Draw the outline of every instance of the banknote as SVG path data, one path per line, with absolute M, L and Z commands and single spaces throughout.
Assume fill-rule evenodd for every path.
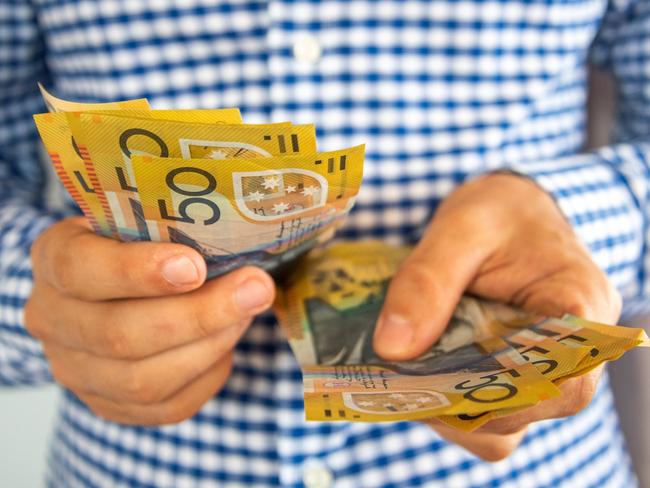
M 166 120 L 181 122 L 201 124 L 230 125 L 238 125 L 243 123 L 240 111 L 236 108 L 222 108 L 218 109 L 190 109 L 175 110 L 170 109 L 158 110 L 123 109 L 119 111 L 109 110 L 86 110 L 82 113 L 98 115 L 107 115 L 131 119 L 143 119 Z M 292 123 L 282 123 L 276 125 L 283 125 L 290 126 Z
M 574 349 L 583 346 L 590 347 L 590 353 L 572 370 L 570 375 L 560 374 L 562 378 L 578 376 L 596 367 L 605 361 L 616 359 L 629 349 L 639 346 L 649 346 L 648 337 L 642 329 L 605 325 L 568 314 L 560 318 L 548 317 L 492 301 L 465 296 L 460 302 L 454 314 L 461 314 L 468 320 L 477 325 L 474 330 L 481 331 L 479 337 L 499 336 L 510 342 L 515 337 L 523 337 L 523 331 L 540 335 Z
M 196 121 L 218 124 L 234 124 L 241 123 L 241 116 L 238 109 L 196 110 L 147 110 L 139 108 L 147 105 L 140 100 L 119 102 L 107 104 L 80 104 L 57 99 L 48 94 L 48 106 L 58 109 L 58 113 L 38 114 L 34 115 L 35 122 L 58 177 L 85 215 L 95 231 L 101 235 L 117 237 L 117 233 L 112 221 L 110 209 L 104 205 L 98 196 L 98 182 L 94 176 L 94 168 L 88 166 L 82 158 L 80 150 L 68 124 L 66 113 L 61 111 L 61 107 L 83 109 L 84 113 L 101 114 L 110 114 L 121 117 Z M 103 105 L 107 105 L 111 110 L 107 110 Z
M 372 347 L 372 337 L 390 279 L 410 249 L 405 247 L 395 247 L 376 242 L 337 244 L 328 249 L 315 251 L 304 260 L 279 291 L 274 309 L 303 371 L 305 390 L 305 406 L 307 419 L 362 421 L 438 419 L 462 430 L 471 431 L 493 418 L 513 413 L 560 394 L 557 386 L 568 378 L 584 373 L 636 346 L 649 344 L 643 331 L 599 324 L 576 317 L 550 318 L 498 303 L 466 295 L 462 297 L 442 337 L 424 355 L 411 361 L 387 362 L 375 354 Z M 481 387 L 473 394 L 467 395 L 466 387 Z
M 616 360 L 633 347 L 647 347 L 650 343 L 643 329 L 614 326 L 601 324 L 570 315 L 566 315 L 560 319 L 542 316 L 495 302 L 468 297 L 464 297 L 457 311 L 481 326 L 481 330 L 489 329 L 491 334 L 495 334 L 501 337 L 519 352 L 523 358 L 535 365 L 541 373 L 558 385 L 571 378 L 585 374 L 607 361 Z M 523 406 L 475 414 L 465 413 L 457 415 L 449 415 L 437 416 L 437 419 L 448 425 L 464 431 L 471 432 L 493 419 L 513 414 L 527 407 Z
M 136 110 L 145 113 L 149 111 L 149 105 L 146 99 L 141 99 L 103 103 L 82 103 L 69 101 L 58 98 L 49 93 L 40 83 L 39 88 L 44 101 L 48 109 L 52 113 L 34 115 L 36 125 L 47 152 L 52 162 L 54 170 L 65 188 L 82 211 L 95 232 L 101 235 L 116 237 L 116 231 L 111 224 L 111 220 L 96 193 L 63 112 L 70 111 L 81 111 L 100 110 L 109 111 Z
M 434 348 L 413 361 L 396 363 L 391 363 L 367 357 L 362 364 L 338 364 L 330 366 L 303 366 L 306 416 L 308 420 L 388 421 L 425 419 L 434 415 L 460 413 L 478 413 L 515 406 L 528 405 L 560 395 L 560 390 L 542 376 L 535 367 L 523 360 L 519 354 L 501 341 L 497 339 L 467 345 L 442 354 Z
M 355 244 L 339 244 L 326 249 L 312 251 L 307 262 L 302 263 L 279 290 L 274 310 L 299 364 L 318 364 L 331 365 L 352 360 L 361 361 L 362 345 L 368 342 L 381 306 L 389 279 L 411 250 L 407 247 L 389 246 L 377 241 L 366 241 Z M 349 321 L 354 321 L 354 329 L 358 334 L 353 337 L 346 336 L 346 328 Z M 340 304 L 340 311 L 332 303 Z M 327 301 L 319 297 L 329 297 Z
M 474 331 L 474 324 L 461 319 L 452 320 L 442 338 L 421 356 L 410 361 L 387 362 L 375 354 L 372 345 L 372 336 L 389 281 L 401 261 L 409 252 L 408 248 L 391 248 L 376 242 L 342 244 L 318 251 L 306 258 L 279 293 L 275 308 L 278 318 L 301 365 L 304 377 L 306 415 L 309 420 L 391 421 L 422 419 L 442 413 L 478 413 L 511 406 L 528 405 L 559 395 L 559 390 L 511 347 L 498 337 L 489 338 L 480 331 Z
M 95 189 L 99 197 L 110 209 L 114 224 L 122 240 L 150 240 L 143 217 L 130 156 L 143 154 L 164 157 L 225 159 L 233 157 L 240 158 L 255 158 L 296 154 L 303 152 L 316 152 L 315 130 L 313 125 L 301 125 L 273 124 L 262 126 L 203 124 L 184 121 L 127 118 L 110 115 L 80 113 L 82 114 L 68 114 L 68 121 L 88 168 L 92 168 L 98 184 Z
M 202 159 L 162 158 L 134 155 L 131 161 L 141 200 L 144 223 L 152 240 L 177 242 L 193 246 L 206 258 L 209 276 L 216 276 L 248 263 L 269 270 L 277 269 L 331 236 L 350 210 L 361 185 L 365 147 L 359 146 L 338 151 L 258 159 Z
M 551 318 L 539 319 L 529 314 L 530 322 L 519 320 L 515 323 L 504 321 L 500 325 L 520 329 L 511 336 L 516 340 L 505 339 L 520 352 L 524 358 L 530 361 L 549 379 L 558 385 L 569 379 L 585 374 L 606 362 L 616 360 L 633 347 L 648 347 L 650 341 L 642 329 L 604 325 L 569 315 L 561 319 Z M 549 357 L 539 359 L 520 347 L 516 342 L 524 334 L 538 334 L 545 337 L 547 345 L 543 348 L 553 351 L 555 357 L 568 357 L 564 349 L 569 349 L 569 358 L 575 357 L 579 359 L 571 369 L 566 362 L 554 368 L 544 360 L 553 359 Z M 518 412 L 521 408 L 509 408 L 504 410 L 475 414 L 465 414 L 437 417 L 444 423 L 464 431 L 473 431 L 491 420 Z M 588 354 L 582 353 L 586 349 Z
M 34 118 L 38 131 L 58 177 L 67 191 L 82 211 L 93 229 L 97 234 L 112 237 L 117 236 L 91 182 L 70 130 L 64 113 L 55 113 L 51 114 L 35 114 Z
M 99 114 L 105 114 L 135 118 L 150 118 L 201 123 L 228 124 L 242 124 L 241 114 L 238 108 L 202 109 L 164 109 L 152 110 L 149 103 L 146 99 L 138 99 L 122 101 L 99 103 L 84 103 L 66 100 L 56 97 L 50 93 L 39 82 L 38 86 L 49 113 L 70 112 L 91 112 Z M 285 125 L 291 125 L 288 121 Z
M 560 319 L 540 315 L 496 302 L 469 296 L 463 296 L 454 313 L 454 320 L 462 320 L 473 324 L 472 330 L 474 338 L 501 337 L 525 359 L 535 366 L 548 379 L 559 385 L 570 378 L 582 375 L 604 363 L 618 358 L 631 348 L 639 346 L 647 346 L 649 342 L 645 332 L 641 329 L 604 325 L 567 314 Z M 459 415 L 437 416 L 438 420 L 464 431 L 473 431 L 490 420 L 520 411 L 523 407 L 517 407 L 475 414 L 464 413 Z
M 558 384 L 578 370 L 584 359 L 598 353 L 594 349 L 595 344 L 581 339 L 564 343 L 559 340 L 560 336 L 550 337 L 545 334 L 541 334 L 528 328 L 518 328 L 514 331 L 504 332 L 503 324 L 498 322 L 492 322 L 492 333 L 504 335 L 500 336 L 527 361 L 537 368 L 547 379 Z M 441 422 L 464 431 L 472 431 L 495 418 L 513 413 L 523 407 L 517 407 L 495 411 L 472 414 L 446 415 L 437 417 Z M 468 300 L 482 302 L 473 297 Z
M 147 99 L 141 99 L 103 103 L 82 103 L 65 100 L 55 97 L 39 84 L 43 99 L 51 114 L 34 114 L 35 122 L 57 175 L 68 192 L 82 211 L 96 233 L 107 236 L 118 237 L 109 208 L 102 204 L 97 194 L 98 183 L 95 178 L 91 179 L 76 142 L 68 125 L 64 112 L 89 112 L 101 114 L 111 114 L 136 118 L 148 118 L 219 124 L 242 124 L 240 111 L 235 108 L 208 110 L 151 110 Z M 95 172 L 91 168 L 90 175 Z

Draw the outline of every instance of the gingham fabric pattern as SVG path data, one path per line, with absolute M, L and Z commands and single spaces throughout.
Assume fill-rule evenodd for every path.
M 552 193 L 599 264 L 630 301 L 647 294 L 649 146 L 645 140 L 650 124 L 650 2 L 639 0 L 545 0 L 438 1 L 358 0 L 0 0 L 0 382 L 10 386 L 51 381 L 40 347 L 23 330 L 22 308 L 32 286 L 28 250 L 38 233 L 60 217 L 45 198 L 46 172 L 38 161 L 38 141 L 30 114 L 45 110 L 34 84 L 40 80 L 62 97 L 91 102 L 148 96 L 155 108 L 240 106 L 247 122 L 281 121 L 316 122 L 322 150 L 367 143 L 366 178 L 358 203 L 340 238 L 376 237 L 396 242 L 415 242 L 439 201 L 469 176 L 505 166 L 532 177 Z M 369 424 L 305 423 L 299 369 L 271 316 L 257 321 L 235 350 L 235 368 L 227 385 L 196 417 L 181 424 L 159 428 L 122 427 L 93 416 L 71 393 L 66 393 L 53 439 L 47 480 L 50 487 L 214 487 L 265 486 L 408 487 L 415 486 L 628 487 L 636 485 L 618 427 L 606 378 L 591 406 L 573 418 L 535 423 L 519 449 L 505 461 L 491 465 L 440 439 L 432 430 L 418 423 Z M 586 67 L 589 60 L 614 73 L 618 82 L 619 110 L 615 145 L 590 154 L 580 154 L 584 141 Z

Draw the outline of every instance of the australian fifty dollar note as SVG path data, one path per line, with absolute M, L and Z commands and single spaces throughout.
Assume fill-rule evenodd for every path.
M 376 355 L 372 346 L 372 337 L 389 281 L 409 249 L 387 246 L 378 242 L 363 242 L 351 244 L 341 244 L 313 252 L 299 266 L 279 292 L 275 311 L 303 370 L 306 414 L 309 420 L 388 421 L 425 419 L 436 415 L 456 413 L 478 413 L 513 406 L 528 405 L 559 395 L 559 389 L 499 337 L 483 334 L 474 324 L 459 317 L 451 321 L 441 340 L 418 358 L 398 363 L 386 361 Z
M 66 113 L 75 113 L 110 114 L 131 119 L 149 119 L 168 120 L 212 124 L 242 124 L 240 111 L 235 108 L 196 110 L 151 110 L 147 99 L 141 99 L 101 103 L 82 103 L 60 99 L 49 93 L 40 83 L 39 88 L 45 103 L 51 113 L 34 115 L 35 122 L 47 152 L 52 161 L 54 170 L 65 188 L 80 208 L 97 234 L 113 237 L 119 237 L 111 210 L 106 201 L 93 166 L 82 145 L 81 149 L 72 133 Z
M 141 99 L 103 103 L 81 103 L 64 100 L 53 96 L 39 83 L 39 88 L 46 106 L 51 113 L 37 114 L 34 117 L 37 128 L 58 177 L 64 187 L 82 211 L 95 232 L 101 235 L 110 236 L 115 236 L 110 224 L 111 220 L 106 214 L 91 182 L 85 165 L 67 122 L 64 112 L 71 111 L 109 110 L 113 111 L 132 110 L 149 111 L 149 105 L 146 99 Z
M 268 270 L 275 270 L 332 236 L 352 207 L 361 184 L 364 158 L 364 146 L 329 152 L 265 158 L 205 159 L 159 158 L 148 156 L 133 156 L 131 161 L 142 204 L 142 214 L 151 240 L 185 243 L 198 250 L 207 260 L 209 277 L 216 276 L 246 264 L 259 266 Z
M 480 301 L 484 319 L 492 324 L 493 332 L 499 334 L 528 361 L 536 367 L 547 378 L 559 385 L 570 379 L 587 373 L 606 362 L 616 360 L 633 347 L 650 347 L 650 341 L 642 329 L 607 325 L 601 324 L 570 315 L 561 318 L 543 317 L 490 302 Z M 473 431 L 490 420 L 519 412 L 521 407 L 475 414 L 466 414 L 443 416 L 437 418 L 442 422 L 465 431 Z
M 569 316 L 559 319 L 540 316 L 501 304 L 467 296 L 461 299 L 443 335 L 431 349 L 418 358 L 404 362 L 387 362 L 376 356 L 372 347 L 372 336 L 390 278 L 409 251 L 407 247 L 395 247 L 376 242 L 337 245 L 309 256 L 279 292 L 276 313 L 303 370 L 305 386 L 305 406 L 308 419 L 365 421 L 426 419 L 432 416 L 463 430 L 472 430 L 494 417 L 514 412 L 559 394 L 556 386 L 566 379 L 586 372 L 607 360 L 614 359 L 630 348 L 649 343 L 642 330 L 602 325 Z
M 285 124 L 251 125 L 231 125 L 199 123 L 170 120 L 131 118 L 100 114 L 83 113 L 79 114 L 67 113 L 68 122 L 87 167 L 93 170 L 92 178 L 97 182 L 95 191 L 105 207 L 109 208 L 113 224 L 122 240 L 150 240 L 149 235 L 143 221 L 140 202 L 131 164 L 131 156 L 144 154 L 162 157 L 173 157 L 186 159 L 203 157 L 216 159 L 269 157 L 275 155 L 315 152 L 316 146 L 315 130 L 312 125 L 292 126 Z

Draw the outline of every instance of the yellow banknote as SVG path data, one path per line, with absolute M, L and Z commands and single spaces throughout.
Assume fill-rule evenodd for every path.
M 132 156 L 132 165 L 141 200 L 143 216 L 152 240 L 178 242 L 190 245 L 200 251 L 207 260 L 210 277 L 218 275 L 245 264 L 253 264 L 270 270 L 276 269 L 329 237 L 340 224 L 352 206 L 362 181 L 364 147 L 358 146 L 338 151 L 259 159 L 207 159 L 157 158 L 146 156 Z
M 542 376 L 535 367 L 524 361 L 516 351 L 496 339 L 461 347 L 447 354 L 434 354 L 432 350 L 413 361 L 396 363 L 380 362 L 376 364 L 344 364 L 329 366 L 304 365 L 305 408 L 307 420 L 379 421 L 418 420 L 441 414 L 465 413 L 469 414 L 516 406 L 533 404 L 559 395 L 560 390 Z
M 118 112 L 105 110 L 85 110 L 84 113 L 102 115 L 109 115 L 119 117 L 125 117 L 131 119 L 145 119 L 168 120 L 182 122 L 201 124 L 232 125 L 242 124 L 242 118 L 239 109 L 235 108 L 222 108 L 218 109 L 181 109 L 149 110 L 125 109 Z M 290 123 L 283 124 L 290 126 Z
M 302 262 L 280 290 L 274 309 L 304 372 L 306 417 L 313 420 L 373 421 L 435 418 L 462 430 L 471 431 L 493 418 L 514 413 L 558 394 L 557 386 L 568 378 L 592 369 L 604 361 L 614 359 L 630 348 L 648 342 L 643 331 L 596 324 L 575 317 L 549 318 L 498 303 L 467 296 L 462 297 L 439 341 L 421 357 L 411 361 L 388 363 L 375 355 L 372 345 L 373 332 L 390 279 L 409 250 L 374 242 L 335 245 L 328 249 L 315 251 Z M 479 386 L 484 396 L 459 394 L 460 389 Z M 497 364 L 512 368 L 497 372 Z M 517 393 L 508 397 L 505 390 Z M 482 375 L 470 380 L 473 373 Z
M 68 113 L 68 121 L 77 141 L 81 153 L 92 167 L 99 183 L 98 194 L 110 208 L 115 225 L 121 238 L 125 240 L 139 239 L 150 240 L 144 219 L 131 164 L 131 156 L 143 154 L 164 157 L 225 159 L 233 157 L 240 158 L 255 158 L 297 154 L 301 152 L 316 152 L 315 130 L 313 125 L 292 126 L 271 124 L 266 126 L 203 124 L 171 120 L 133 119 L 108 115 L 82 113 L 78 115 Z
M 647 338 L 643 330 L 624 327 L 616 327 L 617 332 L 606 333 L 603 325 L 595 323 L 574 316 L 567 316 L 562 319 L 550 318 L 534 325 L 532 329 L 548 335 L 555 340 L 564 344 L 587 345 L 591 347 L 591 353 L 582 360 L 574 372 L 557 380 L 560 383 L 570 378 L 582 375 L 597 367 L 604 362 L 617 359 L 630 349 L 642 345 Z
M 576 344 L 563 344 L 547 336 L 539 334 L 529 329 L 521 329 L 503 338 L 512 347 L 527 361 L 538 369 L 541 374 L 551 381 L 555 381 L 570 374 L 578 368 L 582 360 L 591 353 L 592 347 L 588 345 Z M 464 431 L 472 432 L 492 419 L 511 414 L 526 406 L 473 414 L 446 415 L 435 417 L 439 420 L 448 425 Z
M 408 247 L 389 246 L 377 241 L 361 241 L 363 242 L 338 244 L 325 249 L 315 249 L 290 277 L 288 282 L 278 290 L 274 311 L 300 364 L 337 364 L 340 360 L 361 362 L 362 358 L 360 345 L 370 336 L 380 309 L 389 279 L 410 252 Z M 353 318 L 365 330 L 357 337 L 345 337 L 345 322 L 338 320 L 340 315 Z M 352 340 L 345 343 L 340 342 L 344 338 Z
M 562 318 L 564 320 L 580 326 L 580 327 L 596 331 L 606 336 L 610 336 L 627 339 L 639 343 L 634 347 L 650 347 L 650 341 L 644 329 L 621 326 L 608 325 L 595 322 L 571 315 L 567 315 Z
M 482 412 L 509 406 L 531 404 L 559 394 L 558 389 L 513 349 L 498 337 L 489 338 L 473 323 L 460 316 L 451 322 L 442 338 L 423 355 L 410 361 L 386 362 L 375 354 L 372 345 L 372 336 L 389 281 L 401 262 L 409 254 L 409 249 L 393 247 L 377 242 L 334 245 L 328 249 L 316 251 L 304 260 L 279 293 L 275 310 L 281 325 L 303 369 L 307 419 L 314 420 L 385 421 L 422 419 L 436 414 Z
M 146 99 L 101 103 L 82 103 L 69 101 L 54 97 L 39 83 L 40 91 L 46 105 L 51 114 L 38 114 L 34 116 L 36 125 L 53 165 L 55 171 L 63 185 L 85 215 L 95 232 L 101 235 L 116 237 L 117 235 L 110 216 L 110 209 L 101 202 L 89 176 L 63 112 L 70 111 L 98 110 L 113 111 L 128 110 L 149 111 L 149 105 Z
M 482 301 L 483 312 L 492 317 L 499 315 L 503 322 L 492 321 L 488 319 L 482 319 L 492 323 L 493 330 L 505 335 L 507 330 L 516 330 L 506 340 L 527 359 L 531 358 L 530 353 L 517 346 L 517 339 L 535 334 L 544 336 L 547 344 L 544 349 L 551 351 L 553 357 L 538 358 L 531 361 L 551 380 L 558 385 L 571 378 L 585 374 L 607 361 L 615 360 L 634 347 L 647 346 L 648 339 L 643 329 L 604 325 L 569 315 L 562 318 L 543 318 L 503 305 Z M 519 409 L 506 409 L 501 411 L 475 415 L 465 415 L 438 417 L 445 423 L 465 431 L 472 431 L 494 418 L 502 417 L 519 411 Z M 557 361 L 558 365 L 549 371 L 548 359 Z M 505 317 L 514 318 L 509 323 Z M 558 347 L 552 347 L 555 342 Z
M 108 207 L 104 208 L 96 193 L 93 183 L 89 177 L 84 163 L 73 138 L 64 113 L 54 113 L 52 114 L 35 114 L 34 118 L 38 131 L 53 165 L 55 171 L 63 185 L 82 211 L 96 233 L 106 236 L 117 237 L 116 230 L 112 225 L 112 220 L 107 217 Z
M 117 231 L 113 224 L 112 213 L 103 200 L 100 187 L 91 163 L 84 160 L 68 124 L 67 115 L 61 111 L 62 107 L 79 109 L 86 106 L 85 113 L 109 114 L 121 117 L 198 121 L 203 123 L 226 124 L 241 124 L 241 117 L 238 109 L 194 110 L 146 110 L 139 107 L 147 106 L 146 101 L 137 100 L 104 104 L 81 104 L 57 99 L 48 94 L 50 104 L 54 103 L 59 112 L 48 114 L 35 114 L 34 119 L 42 140 L 51 159 L 55 170 L 62 183 L 86 216 L 94 230 L 101 235 L 117 237 Z M 108 106 L 111 110 L 105 109 L 104 105 Z

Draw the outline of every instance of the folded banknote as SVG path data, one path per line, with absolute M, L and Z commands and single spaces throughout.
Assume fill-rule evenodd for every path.
M 409 247 L 397 247 L 374 241 L 341 244 L 313 251 L 299 264 L 280 289 L 275 307 L 277 316 L 303 371 L 305 405 L 307 420 L 385 421 L 438 419 L 462 430 L 471 431 L 493 418 L 514 412 L 561 394 L 557 386 L 567 379 L 587 372 L 606 361 L 616 359 L 631 348 L 650 344 L 643 330 L 597 324 L 574 316 L 558 318 L 546 317 L 502 304 L 468 296 L 462 297 L 443 335 L 428 351 L 413 360 L 400 362 L 387 361 L 376 355 L 372 347 L 373 334 L 391 278 L 410 251 Z
M 314 125 L 293 125 L 289 122 L 262 124 L 244 124 L 237 108 L 197 110 L 152 110 L 145 99 L 95 104 L 82 104 L 56 98 L 41 87 L 44 100 L 52 113 L 34 115 L 35 122 L 58 177 L 98 234 L 126 241 L 168 241 L 192 246 L 203 255 L 208 265 L 208 277 L 214 277 L 245 265 L 255 265 L 277 273 L 298 257 L 331 237 L 352 208 L 361 183 L 364 155 L 363 146 L 324 153 L 317 153 L 316 133 Z

